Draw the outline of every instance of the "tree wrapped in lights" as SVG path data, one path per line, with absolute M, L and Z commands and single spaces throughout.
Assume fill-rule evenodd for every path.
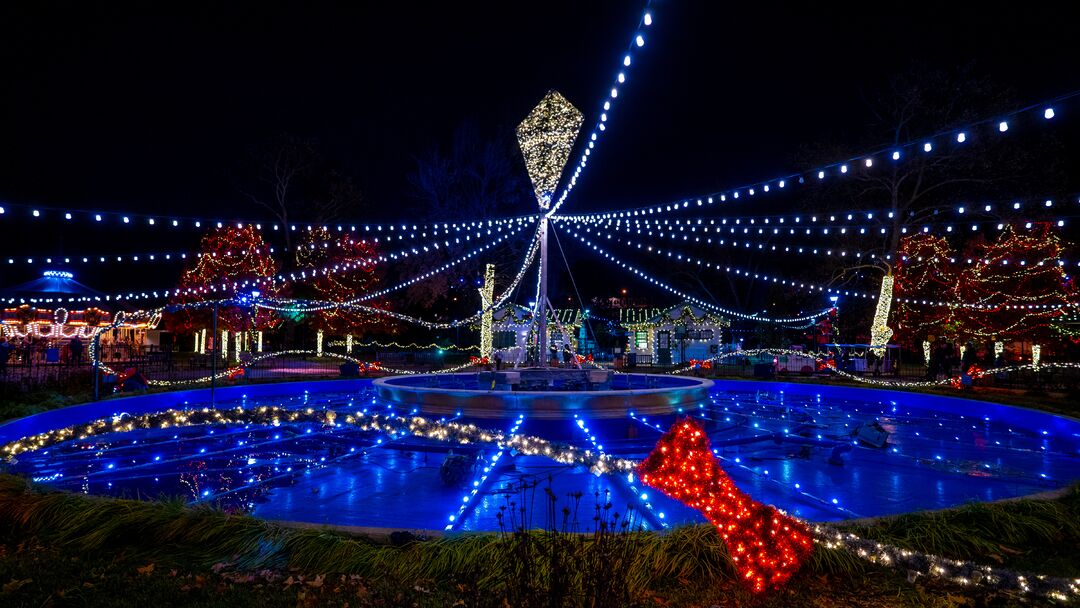
M 1071 306 L 1080 302 L 1075 283 L 1061 263 L 1062 255 L 1070 245 L 1061 239 L 1049 222 L 1038 222 L 1022 227 L 1008 225 L 993 242 L 975 241 L 970 248 L 968 257 L 974 262 L 959 278 L 959 291 L 964 302 L 978 305 L 956 309 L 963 332 L 969 338 L 984 339 L 1022 340 L 1045 345 L 1061 340 L 1063 336 L 1055 326 L 1057 321 L 1072 310 Z
M 676 423 L 663 435 L 647 458 L 636 468 L 642 482 L 699 511 L 716 526 L 727 547 L 740 579 L 754 592 L 781 587 L 813 552 L 813 537 L 805 525 L 770 506 L 757 502 L 737 488 L 720 466 L 710 447 L 708 436 L 700 425 L 691 418 L 685 418 Z
M 943 237 L 922 233 L 906 236 L 901 240 L 896 262 L 893 295 L 898 301 L 893 319 L 898 340 L 910 344 L 916 344 L 931 336 L 955 335 L 959 328 L 954 308 L 939 305 L 940 302 L 958 302 L 961 298 L 958 286 L 958 272 L 949 243 Z
M 347 302 L 377 289 L 381 278 L 377 267 L 378 252 L 376 244 L 347 233 L 335 236 L 325 228 L 316 228 L 307 232 L 296 253 L 297 266 L 310 274 L 311 278 L 306 285 L 314 299 L 336 302 Z M 332 334 L 348 334 L 387 330 L 393 327 L 388 317 L 346 308 L 332 308 L 315 313 L 313 324 L 316 328 Z M 364 305 L 379 308 L 386 308 L 378 302 L 365 301 Z
M 253 226 L 237 227 L 212 228 L 202 239 L 196 264 L 182 273 L 172 304 L 194 304 L 241 297 L 258 290 L 264 296 L 280 295 L 280 290 L 273 280 L 278 268 L 270 247 L 263 239 L 261 232 Z M 265 330 L 276 326 L 281 321 L 272 311 L 231 304 L 219 307 L 219 329 L 233 331 Z M 204 307 L 189 307 L 171 312 L 166 317 L 166 326 L 173 332 L 187 334 L 212 325 L 212 311 L 208 304 Z

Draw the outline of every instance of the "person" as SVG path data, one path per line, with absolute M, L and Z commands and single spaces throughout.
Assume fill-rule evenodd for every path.
M 495 369 L 497 371 L 501 371 L 502 365 L 502 359 L 500 353 L 496 352 L 494 355 Z
M 564 367 L 568 368 L 571 367 L 572 355 L 571 351 L 568 347 L 564 347 L 563 352 L 563 359 Z
M 14 348 L 9 342 L 6 336 L 0 335 L 0 375 L 6 374 L 7 365 L 10 355 Z
M 70 358 L 70 363 L 75 366 L 78 366 L 82 364 L 83 344 L 80 338 L 76 334 L 69 342 L 68 346 Z
M 968 341 L 965 346 L 964 353 L 961 360 L 961 374 L 967 374 L 971 368 L 976 364 L 977 358 L 977 353 L 972 341 Z
M 869 348 L 868 347 L 866 354 L 866 366 L 868 370 L 872 370 L 875 377 L 879 375 L 878 363 L 879 359 L 874 350 Z

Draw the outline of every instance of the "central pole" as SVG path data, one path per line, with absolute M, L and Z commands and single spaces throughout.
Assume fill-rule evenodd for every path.
M 549 222 L 547 216 L 542 216 L 540 220 L 539 236 L 540 242 L 540 273 L 539 296 L 535 306 L 538 316 L 538 345 L 539 351 L 538 355 L 540 367 L 548 367 L 548 361 L 547 306 L 547 282 L 548 278 L 547 255 L 547 237 Z

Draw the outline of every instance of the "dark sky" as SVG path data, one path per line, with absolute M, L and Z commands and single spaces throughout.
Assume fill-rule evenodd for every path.
M 592 125 L 642 11 L 641 1 L 576 1 L 528 2 L 263 3 L 223 8 L 214 3 L 90 7 L 77 3 L 4 3 L 0 22 L 0 201 L 77 209 L 251 219 L 259 213 L 236 192 L 232 177 L 248 146 L 283 132 L 318 139 L 328 160 L 355 179 L 367 199 L 366 218 L 392 219 L 410 194 L 407 176 L 417 155 L 448 140 L 457 125 L 472 119 L 488 134 L 512 129 L 550 87 L 558 89 L 585 113 L 587 126 Z M 799 147 L 819 141 L 866 141 L 866 92 L 916 62 L 939 68 L 973 63 L 976 71 L 1013 90 L 1018 101 L 1033 102 L 1080 88 L 1080 39 L 1058 6 L 1001 2 L 819 3 L 656 1 L 654 19 L 605 136 L 566 210 L 586 211 L 667 201 L 790 172 Z M 57 253 L 58 248 L 120 252 L 140 237 L 115 232 L 63 233 L 46 227 L 35 235 L 9 216 L 0 220 L 0 255 Z M 7 285 L 37 273 L 24 267 L 0 270 Z

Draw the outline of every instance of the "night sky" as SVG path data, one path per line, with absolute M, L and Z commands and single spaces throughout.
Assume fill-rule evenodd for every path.
M 488 136 L 510 131 L 550 87 L 557 89 L 585 113 L 587 128 L 593 124 L 641 15 L 643 3 L 624 1 L 456 3 L 304 3 L 223 7 L 189 2 L 153 15 L 130 6 L 87 7 L 74 3 L 4 3 L 0 15 L 0 204 L 230 219 L 261 217 L 237 191 L 234 176 L 250 145 L 282 133 L 317 139 L 328 162 L 355 179 L 366 199 L 355 220 L 397 220 L 414 198 L 406 177 L 428 148 L 446 143 L 457 126 L 471 120 Z M 935 2 L 893 4 L 679 2 L 660 0 L 652 6 L 654 18 L 603 140 L 565 210 L 583 212 L 668 201 L 768 178 L 795 170 L 800 149 L 818 142 L 850 143 L 852 155 L 877 142 L 867 138 L 867 92 L 915 65 L 934 67 L 966 65 L 1011 91 L 1019 104 L 1031 103 L 1080 88 L 1080 43 L 1073 24 L 1051 5 Z M 118 229 L 77 231 L 46 222 L 32 223 L 9 214 L 0 218 L 0 255 L 145 251 L 192 248 L 198 235 L 148 237 Z M 146 288 L 168 288 L 180 269 L 161 265 L 92 277 L 96 286 L 113 289 L 129 281 Z M 2 267 L 0 284 L 8 286 L 35 276 L 41 267 Z M 1067 145 L 1080 121 L 1061 115 L 1061 134 Z M 1080 137 L 1065 152 L 1073 176 Z

